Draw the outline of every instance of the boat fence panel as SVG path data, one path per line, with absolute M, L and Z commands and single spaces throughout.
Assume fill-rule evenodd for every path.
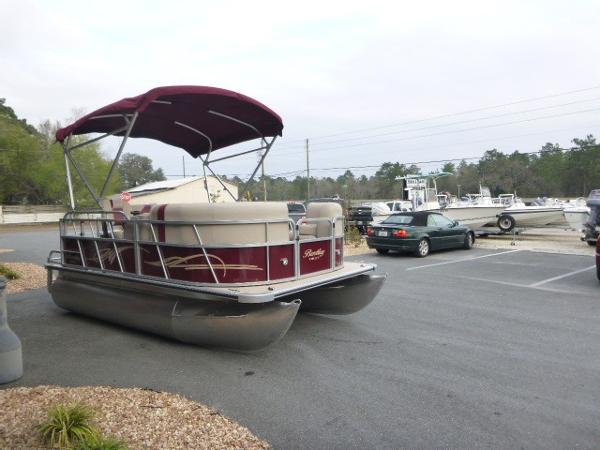
M 335 222 L 343 224 L 343 218 L 308 218 L 295 223 L 290 219 L 223 221 L 169 221 L 135 217 L 129 218 L 122 212 L 89 211 L 68 213 L 60 223 L 62 263 L 66 266 L 84 268 L 105 273 L 116 272 L 127 275 L 203 285 L 218 285 L 260 284 L 288 281 L 341 269 L 343 265 L 343 235 L 336 234 Z M 299 226 L 304 222 L 323 225 L 322 230 L 328 230 L 319 236 L 302 239 L 298 232 Z M 255 226 L 264 227 L 263 241 L 257 243 L 256 235 L 250 231 L 247 235 L 254 237 L 245 242 L 239 240 L 245 235 L 242 226 L 252 230 Z M 221 240 L 207 241 L 206 237 L 214 226 L 220 227 Z M 224 237 L 228 228 L 238 234 L 228 244 Z M 287 231 L 284 238 L 281 232 L 273 233 L 272 228 L 285 224 Z

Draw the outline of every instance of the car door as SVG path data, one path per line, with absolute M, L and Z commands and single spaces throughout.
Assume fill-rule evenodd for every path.
M 436 215 L 436 221 L 442 228 L 442 233 L 444 236 L 444 242 L 447 247 L 454 247 L 462 245 L 464 241 L 464 235 L 465 231 L 464 227 L 458 225 L 452 220 L 442 215 Z
M 431 248 L 436 250 L 446 248 L 447 244 L 447 237 L 444 235 L 442 227 L 439 225 L 437 220 L 438 214 L 429 214 L 427 217 L 427 234 L 429 235 L 431 246 Z

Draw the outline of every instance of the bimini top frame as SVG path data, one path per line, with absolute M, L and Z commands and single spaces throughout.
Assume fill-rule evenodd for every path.
M 157 140 L 183 149 L 193 157 L 202 160 L 207 192 L 206 172 L 207 168 L 234 200 L 238 200 L 211 167 L 212 163 L 254 152 L 261 152 L 261 156 L 249 180 L 240 192 L 244 192 L 266 157 L 277 136 L 281 136 L 283 124 L 279 115 L 256 100 L 235 92 L 212 87 L 198 86 L 169 86 L 156 88 L 136 97 L 123 99 L 99 109 L 83 117 L 72 124 L 57 131 L 56 139 L 63 144 L 71 206 L 75 208 L 70 169 L 71 163 L 97 204 L 102 208 L 101 199 L 105 193 L 129 137 L 142 137 Z M 73 150 L 103 139 L 109 136 L 122 136 L 122 141 L 99 195 L 94 189 L 71 154 Z M 254 139 L 260 139 L 260 147 L 217 158 L 211 158 L 213 151 Z M 72 136 L 88 133 L 103 133 L 98 137 L 70 146 Z

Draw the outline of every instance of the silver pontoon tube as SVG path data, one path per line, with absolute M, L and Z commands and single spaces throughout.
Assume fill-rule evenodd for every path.
M 357 276 L 294 294 L 294 297 L 300 298 L 302 302 L 300 310 L 304 312 L 323 314 L 340 315 L 351 314 L 364 308 L 374 300 L 383 285 L 387 275 L 385 274 L 363 274 Z M 284 297 L 281 301 L 289 301 L 292 297 Z
M 244 304 L 226 299 L 219 299 L 209 295 L 200 296 L 178 295 L 163 292 L 159 289 L 149 290 L 129 290 L 110 283 L 100 283 L 85 279 L 71 278 L 60 272 L 55 280 L 50 275 L 48 289 L 55 303 L 66 310 L 149 332 L 184 342 L 203 346 L 245 351 L 253 351 L 262 349 L 274 343 L 284 336 L 292 324 L 300 306 L 300 299 L 287 302 L 276 301 L 258 304 Z

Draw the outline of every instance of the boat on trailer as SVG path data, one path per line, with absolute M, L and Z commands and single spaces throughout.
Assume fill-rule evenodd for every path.
M 67 310 L 189 343 L 247 351 L 257 350 L 272 344 L 285 335 L 300 310 L 320 314 L 349 314 L 361 310 L 375 298 L 385 280 L 385 275 L 375 273 L 376 265 L 344 261 L 344 224 L 341 206 L 336 203 L 308 203 L 306 216 L 296 221 L 288 217 L 287 202 L 241 202 L 214 171 L 211 164 L 258 151 L 261 155 L 251 177 L 239 192 L 243 194 L 283 129 L 282 120 L 275 112 L 252 98 L 228 90 L 198 86 L 167 86 L 153 89 L 144 94 L 115 102 L 85 116 L 56 133 L 57 140 L 63 144 L 71 209 L 60 222 L 60 250 L 51 251 L 47 262 L 48 288 L 54 303 Z M 107 207 L 103 199 L 128 138 L 152 138 L 183 150 L 201 161 L 205 177 L 209 172 L 219 180 L 223 189 L 237 201 L 226 203 L 164 204 L 148 205 L 138 211 L 125 211 Z M 110 136 L 123 137 L 100 193 L 96 192 L 72 154 L 79 148 Z M 98 206 L 94 209 L 76 209 L 71 169 L 77 173 Z M 239 150 L 214 158 L 215 150 L 258 139 L 258 146 L 249 150 Z M 83 141 L 78 135 L 101 134 Z

